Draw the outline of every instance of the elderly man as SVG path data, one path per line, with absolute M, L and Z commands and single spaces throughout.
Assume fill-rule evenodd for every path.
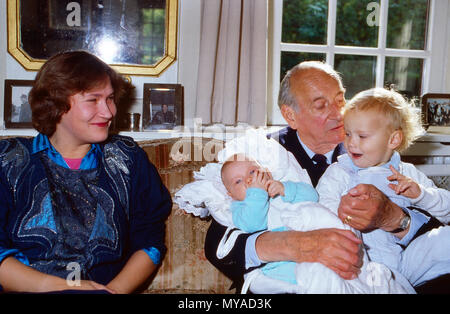
M 271 136 L 279 141 L 288 151 L 292 152 L 301 166 L 306 169 L 315 186 L 328 165 L 335 161 L 345 151 L 342 144 L 344 133 L 341 110 L 345 104 L 345 91 L 339 74 L 326 64 L 318 62 L 303 62 L 289 71 L 281 83 L 279 102 L 281 112 L 289 127 Z M 351 231 L 335 229 L 324 229 L 305 232 L 294 231 L 245 234 L 239 231 L 232 231 L 227 235 L 225 227 L 213 221 L 208 231 L 205 242 L 205 254 L 209 261 L 232 280 L 238 288 L 242 283 L 244 274 L 252 269 L 270 261 L 320 262 L 345 279 L 351 279 L 356 277 L 361 266 L 360 251 L 361 240 Z M 389 200 L 382 192 L 370 185 L 359 185 L 342 198 L 339 210 L 339 217 L 343 220 L 350 216 L 352 220 L 346 222 L 360 230 L 379 228 L 389 232 L 394 231 L 401 245 L 407 245 L 418 233 L 422 233 L 427 226 L 431 228 L 439 223 L 434 219 L 424 218 L 424 214 L 401 208 Z M 233 247 L 225 258 L 218 259 L 216 255 L 217 248 L 223 237 L 232 238 L 232 232 L 236 232 L 236 239 Z M 410 220 L 406 227 L 400 223 L 406 220 Z M 354 225 L 355 220 L 359 226 Z

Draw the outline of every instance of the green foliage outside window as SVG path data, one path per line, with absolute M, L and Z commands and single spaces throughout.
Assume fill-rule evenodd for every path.
M 328 0 L 283 0 L 282 42 L 291 43 L 327 45 Z M 369 22 L 374 20 L 379 23 L 379 17 L 374 10 L 380 8 L 380 1 L 360 0 L 337 0 L 336 17 L 336 29 L 335 44 L 339 46 L 366 47 L 378 47 L 379 26 Z M 424 50 L 426 45 L 426 37 L 429 0 L 389 0 L 389 6 L 386 44 L 386 48 Z M 344 82 L 347 88 L 347 97 L 352 97 L 356 92 L 375 86 L 377 58 L 372 56 L 342 55 L 336 54 L 334 58 L 334 67 L 342 74 Z M 420 96 L 423 67 L 423 59 L 386 57 L 385 74 L 385 86 L 393 84 L 401 91 L 408 96 Z M 327 56 L 323 53 L 291 52 L 282 52 L 281 57 L 280 79 L 285 76 L 286 71 L 299 62 L 307 60 L 325 60 Z

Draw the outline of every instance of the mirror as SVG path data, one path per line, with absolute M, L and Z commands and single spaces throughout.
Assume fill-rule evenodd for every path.
M 81 49 L 89 51 L 103 59 L 120 73 L 128 75 L 145 75 L 158 76 L 176 60 L 178 0 L 79 0 L 75 1 L 63 0 L 8 0 L 8 51 L 26 70 L 38 70 L 47 59 L 58 52 Z

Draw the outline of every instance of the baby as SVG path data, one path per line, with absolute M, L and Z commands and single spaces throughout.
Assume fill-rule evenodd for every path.
M 404 214 L 399 219 L 399 227 L 389 232 L 379 229 L 363 233 L 362 238 L 371 261 L 379 262 L 389 267 L 398 278 L 406 278 L 412 285 L 416 286 L 441 274 L 448 273 L 450 266 L 450 227 L 442 227 L 432 236 L 422 236 L 409 243 L 411 236 L 406 236 L 400 241 L 394 234 L 407 234 L 413 217 L 418 217 L 425 221 L 429 220 L 425 215 L 412 213 L 407 207 L 415 205 L 430 212 L 438 218 L 448 216 L 450 209 L 450 192 L 436 187 L 433 182 L 411 164 L 402 162 L 399 154 L 411 145 L 423 132 L 420 121 L 420 116 L 411 105 L 397 92 L 380 88 L 375 88 L 358 94 L 348 102 L 344 110 L 345 147 L 348 153 L 340 156 L 337 162 L 331 165 L 321 178 L 317 187 L 321 203 L 336 213 L 342 196 L 360 183 L 373 184 L 395 203 L 404 209 Z M 344 221 L 358 224 L 358 218 L 355 213 L 355 217 L 348 216 Z
M 267 229 L 275 225 L 269 222 L 281 216 L 281 225 L 271 231 L 282 231 L 290 229 L 305 231 L 323 228 L 347 228 L 335 215 L 317 203 L 318 197 L 317 193 L 310 183 L 289 181 L 281 182 L 273 179 L 271 173 L 261 167 L 256 161 L 241 154 L 235 154 L 224 163 L 221 170 L 222 181 L 233 201 L 231 207 L 233 224 L 238 228 L 246 232 L 254 232 Z M 246 275 L 243 291 L 249 288 L 254 293 L 378 293 L 407 292 L 401 286 L 392 279 L 390 271 L 382 265 L 371 263 L 366 259 L 359 278 L 352 280 L 344 280 L 331 270 L 319 263 L 273 262 L 253 271 Z M 278 198 L 286 205 L 281 208 L 274 205 Z M 295 207 L 289 204 L 300 204 Z
M 222 165 L 221 172 L 222 181 L 228 192 L 228 194 L 234 201 L 231 205 L 232 216 L 234 225 L 244 231 L 249 233 L 268 229 L 267 218 L 269 207 L 269 198 L 273 198 L 280 196 L 283 201 L 291 203 L 296 203 L 304 201 L 318 202 L 318 195 L 315 189 L 309 184 L 302 182 L 282 182 L 273 180 L 271 173 L 264 169 L 255 161 L 241 154 L 235 154 Z

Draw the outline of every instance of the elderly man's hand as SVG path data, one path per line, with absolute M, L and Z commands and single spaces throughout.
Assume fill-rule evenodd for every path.
M 403 210 L 398 206 L 392 202 L 379 190 L 374 185 L 359 184 L 342 197 L 338 210 L 338 216 L 343 222 L 356 229 L 362 231 L 369 231 L 377 229 L 382 229 L 386 231 L 391 231 L 397 228 L 403 214 Z M 402 235 L 397 234 L 400 238 Z
M 334 229 L 321 229 L 303 233 L 304 239 L 301 243 L 301 260 L 308 262 L 319 262 L 335 272 L 344 279 L 355 279 L 359 273 L 362 265 L 362 251 L 360 246 L 361 240 L 352 232 L 348 230 Z
M 257 253 L 260 259 L 267 261 L 276 261 L 285 260 L 294 261 L 299 263 L 306 262 L 318 262 L 335 271 L 338 275 L 344 279 L 352 279 L 356 278 L 360 271 L 362 264 L 362 252 L 360 244 L 363 242 L 351 231 L 340 229 L 321 229 L 304 232 L 298 231 L 272 232 L 266 232 L 262 234 L 257 238 L 256 245 Z

